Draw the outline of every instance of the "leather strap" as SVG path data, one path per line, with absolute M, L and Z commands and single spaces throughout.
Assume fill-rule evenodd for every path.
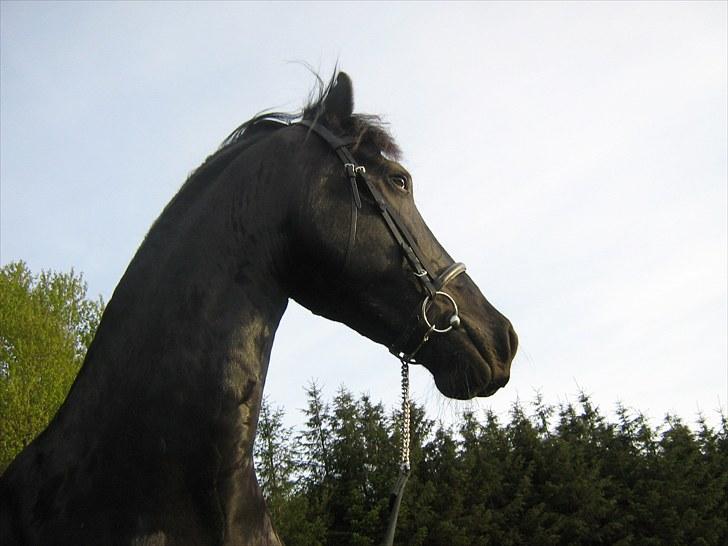
M 347 147 L 355 143 L 355 139 L 349 137 L 345 138 L 341 138 L 335 135 L 323 125 L 313 123 L 307 120 L 301 120 L 298 124 L 308 127 L 309 131 L 317 134 L 331 146 L 341 161 L 344 165 L 346 174 L 349 181 L 352 193 L 352 199 L 350 217 L 350 224 L 348 241 L 345 253 L 343 270 L 347 270 L 349 266 L 350 258 L 355 242 L 357 228 L 358 212 L 362 205 L 357 182 L 356 163 L 355 159 Z

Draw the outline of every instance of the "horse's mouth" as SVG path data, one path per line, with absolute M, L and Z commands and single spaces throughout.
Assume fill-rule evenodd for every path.
M 437 366 L 429 367 L 437 388 L 445 397 L 462 400 L 467 400 L 477 397 L 485 397 L 493 395 L 502 385 L 499 381 L 494 381 L 493 367 L 480 353 L 473 350 L 458 351 L 439 362 Z
M 477 397 L 490 397 L 508 383 L 508 376 L 501 377 L 497 373 L 495 378 L 490 364 L 484 362 L 475 370 L 475 365 L 471 364 L 466 367 L 461 365 L 447 371 L 439 370 L 432 374 L 437 388 L 445 397 L 462 400 L 467 400 Z
M 497 391 L 499 387 L 494 387 L 489 379 L 492 375 L 490 367 L 487 363 L 483 368 L 475 370 L 471 365 L 465 365 L 457 363 L 445 370 L 440 369 L 432 373 L 437 388 L 445 397 L 462 400 L 468 400 L 476 397 L 489 396 Z
M 430 369 L 432 373 L 437 388 L 445 397 L 463 400 L 467 400 L 477 397 L 490 397 L 509 382 L 509 363 L 499 365 L 481 339 L 466 326 L 464 330 L 469 342 L 464 350 L 459 351 L 454 354 L 443 363 Z

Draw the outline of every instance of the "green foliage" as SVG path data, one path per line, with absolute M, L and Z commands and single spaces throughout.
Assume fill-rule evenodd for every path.
M 577 403 L 550 407 L 537 395 L 532 414 L 519 402 L 512 407 L 507 424 L 488 411 L 481 418 L 466 412 L 457 431 L 426 420 L 422 407 L 413 407 L 412 473 L 403 499 L 395 544 L 411 546 L 598 545 L 722 545 L 728 543 L 728 426 L 725 415 L 717 432 L 700 419 L 695 432 L 674 417 L 668 416 L 661 427 L 654 431 L 645 417 L 618 406 L 616 422 L 609 422 L 584 394 Z M 288 440 L 304 449 L 283 451 L 293 458 L 281 466 L 294 465 L 298 469 L 285 498 L 269 496 L 281 536 L 288 545 L 378 545 L 383 537 L 387 516 L 387 497 L 397 475 L 398 412 L 387 414 L 381 404 L 374 404 L 366 395 L 358 399 L 342 388 L 331 403 L 323 402 L 320 389 L 314 384 L 307 389 L 309 400 L 304 428 L 296 435 L 289 431 Z
M 257 430 L 257 440 L 254 447 L 254 455 L 258 462 L 257 473 L 258 481 L 268 500 L 271 510 L 271 516 L 275 519 L 281 514 L 276 513 L 278 508 L 290 497 L 293 488 L 292 477 L 294 469 L 295 454 L 293 445 L 290 441 L 291 429 L 283 426 L 283 410 L 279 408 L 271 408 L 270 403 L 264 398 L 261 409 Z
M 46 271 L 34 276 L 24 262 L 12 262 L 0 269 L 0 473 L 20 451 L 47 425 L 64 399 L 82 363 L 103 311 L 103 300 L 89 301 L 86 297 L 86 285 L 81 275 Z

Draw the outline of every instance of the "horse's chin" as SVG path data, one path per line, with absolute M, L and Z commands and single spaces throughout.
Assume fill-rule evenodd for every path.
M 477 397 L 487 397 L 492 395 L 501 387 L 493 384 L 491 367 L 487 362 L 468 364 L 456 364 L 448 366 L 442 366 L 432 371 L 434 380 L 437 388 L 445 397 L 462 400 L 467 400 Z

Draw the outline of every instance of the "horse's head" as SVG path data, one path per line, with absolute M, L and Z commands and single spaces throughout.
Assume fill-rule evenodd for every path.
M 488 302 L 460 264 L 455 264 L 427 227 L 414 204 L 412 179 L 406 169 L 396 161 L 398 148 L 375 117 L 353 114 L 352 81 L 341 72 L 316 104 L 306 109 L 303 122 L 287 130 L 298 143 L 296 162 L 302 173 L 296 202 L 289 285 L 294 298 L 317 314 L 346 324 L 406 360 L 424 365 L 433 375 L 438 389 L 448 397 L 466 399 L 478 396 L 488 396 L 507 383 L 518 339 L 509 321 Z

